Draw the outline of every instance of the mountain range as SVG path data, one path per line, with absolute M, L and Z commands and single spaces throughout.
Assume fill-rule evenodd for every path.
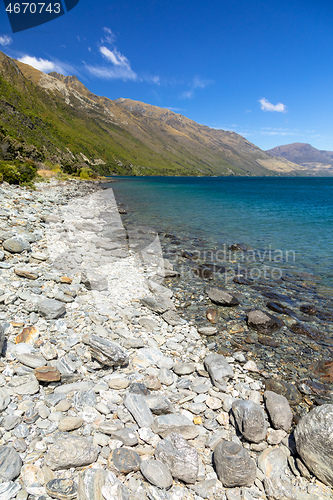
M 307 143 L 294 143 L 276 147 L 267 151 L 267 153 L 279 158 L 283 158 L 300 166 L 305 168 L 309 173 L 327 175 L 333 175 L 333 151 L 319 150 Z
M 29 158 L 42 164 L 59 164 L 65 172 L 76 173 L 84 165 L 101 174 L 134 175 L 296 175 L 308 174 L 307 168 L 281 156 L 263 151 L 243 137 L 233 132 L 209 128 L 170 110 L 123 98 L 113 100 L 93 94 L 74 76 L 66 76 L 56 73 L 45 74 L 28 65 L 13 59 L 0 52 L 0 160 Z

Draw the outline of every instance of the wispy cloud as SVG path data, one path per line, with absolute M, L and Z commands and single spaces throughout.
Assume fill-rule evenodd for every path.
M 104 35 L 101 41 L 104 45 L 105 43 L 112 44 L 115 42 L 116 38 L 116 37 L 110 28 L 106 27 L 103 27 Z
M 132 69 L 129 59 L 119 51 L 115 44 L 116 37 L 109 27 L 103 27 L 103 31 L 104 33 L 98 45 L 98 52 L 109 65 L 102 64 L 92 65 L 87 63 L 85 67 L 88 72 L 98 78 L 112 80 L 135 81 L 140 82 L 144 82 L 155 85 L 161 85 L 161 78 L 157 75 L 143 74 L 139 74 Z
M 11 37 L 7 35 L 3 35 L 1 36 L 0 34 L 0 45 L 3 46 L 9 46 L 12 42 L 13 41 Z
M 125 68 L 119 67 L 110 68 L 103 66 L 94 66 L 86 65 L 86 69 L 93 75 L 99 78 L 111 80 L 114 80 L 118 79 L 126 81 L 127 80 L 137 80 L 137 75 L 133 72 Z
M 287 111 L 286 105 L 282 103 L 273 104 L 269 102 L 266 98 L 262 98 L 257 102 L 259 102 L 263 111 L 278 112 L 286 113 Z
M 182 99 L 191 99 L 195 96 L 195 92 L 193 92 L 197 89 L 204 89 L 209 86 L 216 82 L 212 81 L 214 80 L 203 79 L 199 77 L 195 76 L 192 80 L 189 85 L 189 88 L 181 93 L 179 97 Z
M 49 73 L 53 71 L 66 75 L 71 74 L 72 70 L 71 66 L 67 65 L 66 63 L 62 63 L 58 61 L 53 61 L 45 59 L 39 58 L 33 56 L 25 55 L 17 59 L 20 60 L 19 61 L 29 65 L 45 73 Z
M 138 76 L 132 69 L 129 61 L 126 56 L 122 55 L 115 47 L 111 50 L 105 46 L 99 47 L 99 51 L 102 55 L 112 66 L 95 66 L 87 65 L 86 67 L 89 72 L 95 76 L 99 78 L 107 79 L 111 80 L 120 79 L 125 81 L 128 80 L 132 80 L 133 81 L 138 80 Z

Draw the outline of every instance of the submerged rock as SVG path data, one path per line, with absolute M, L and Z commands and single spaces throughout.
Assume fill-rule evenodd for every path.
M 247 318 L 247 325 L 262 333 L 270 333 L 281 328 L 283 326 L 283 322 L 274 316 L 270 315 L 270 314 L 260 310 L 253 310 L 248 313 Z
M 231 307 L 239 305 L 239 302 L 237 298 L 228 292 L 219 288 L 214 287 L 216 288 L 208 288 L 207 290 L 207 294 L 210 299 L 214 304 L 222 306 Z

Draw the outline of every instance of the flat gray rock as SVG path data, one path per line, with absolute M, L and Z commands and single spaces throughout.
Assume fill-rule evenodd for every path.
M 115 439 L 120 441 L 126 446 L 134 446 L 138 444 L 138 439 L 133 429 L 131 429 L 127 427 L 120 429 L 110 433 L 112 439 Z
M 204 363 L 214 385 L 223 391 L 226 387 L 226 380 L 234 377 L 234 372 L 232 368 L 227 361 L 223 355 L 217 354 L 211 354 L 205 357 Z
M 173 406 L 171 402 L 167 397 L 162 394 L 150 394 L 145 396 L 144 397 L 144 398 L 149 407 L 153 414 L 158 415 L 168 414 L 174 412 L 174 410 Z
M 169 310 L 162 314 L 162 317 L 169 325 L 174 326 L 182 325 L 186 324 L 186 321 L 178 315 L 175 311 Z
M 237 298 L 228 292 L 219 288 L 213 287 L 207 289 L 207 294 L 210 299 L 214 304 L 227 307 L 231 307 L 239 305 L 239 302 Z
M 278 500 L 293 500 L 298 498 L 298 492 L 291 483 L 285 472 L 288 466 L 288 462 L 286 454 L 282 450 L 281 448 L 276 447 L 272 448 L 268 448 L 262 452 L 258 458 L 258 467 L 265 476 L 263 480 L 266 494 L 270 498 Z M 307 500 L 311 500 L 311 496 L 310 498 Z
M 32 374 L 28 374 L 26 375 L 13 377 L 7 384 L 7 389 L 11 394 L 28 395 L 33 395 L 39 391 L 39 384 L 37 378 Z
M 22 465 L 22 461 L 19 454 L 15 449 L 10 446 L 0 446 L 0 478 L 4 481 L 10 481 L 18 477 L 20 473 Z
M 177 363 L 173 366 L 173 370 L 178 376 L 187 375 L 191 374 L 191 373 L 195 372 L 195 368 L 194 364 L 186 362 L 182 362 L 184 363 Z
M 66 311 L 66 309 L 63 303 L 59 301 L 54 299 L 49 299 L 47 298 L 43 300 L 38 304 L 38 311 L 40 315 L 44 317 L 48 320 L 56 319 L 64 315 Z
M 148 459 L 141 462 L 141 466 L 140 469 L 142 474 L 145 478 L 148 481 L 159 488 L 168 489 L 173 485 L 173 479 L 168 467 L 164 463 L 159 460 Z
M 315 408 L 305 415 L 298 424 L 294 432 L 297 450 L 301 458 L 310 471 L 321 481 L 328 485 L 333 486 L 333 404 L 325 404 Z
M 123 402 L 126 408 L 131 414 L 135 420 L 139 427 L 149 427 L 154 423 L 154 418 L 152 413 L 144 398 L 141 394 L 129 393 L 125 395 Z
M 46 360 L 43 356 L 39 356 L 34 354 L 24 353 L 20 354 L 17 354 L 17 358 L 19 362 L 20 362 L 26 366 L 33 368 L 44 367 L 46 364 Z
M 92 444 L 90 440 L 84 437 L 63 433 L 59 437 L 51 447 L 46 455 L 45 464 L 53 470 L 67 469 L 73 467 L 79 467 L 91 464 L 96 461 L 99 451 L 98 447 Z
M 266 408 L 273 426 L 276 429 L 281 429 L 287 432 L 290 428 L 292 423 L 293 416 L 288 400 L 282 395 L 277 394 L 271 391 L 264 391 L 264 397 Z
M 28 241 L 21 237 L 17 236 L 8 239 L 3 242 L 3 248 L 7 251 L 11 253 L 21 253 L 25 250 L 30 250 L 30 245 Z
M 141 460 L 140 456 L 134 450 L 122 447 L 114 449 L 108 461 L 108 467 L 113 470 L 119 473 L 126 474 L 140 470 Z
M 185 439 L 193 439 L 199 435 L 199 431 L 198 427 L 191 422 L 186 416 L 179 413 L 171 413 L 173 414 L 163 415 L 156 417 L 152 426 L 152 431 L 164 438 L 171 433 L 176 433 L 181 435 Z
M 101 363 L 107 366 L 123 366 L 128 364 L 129 358 L 127 352 L 122 348 L 118 344 L 98 335 L 93 334 L 89 336 L 89 338 L 84 340 L 89 346 L 92 352 L 92 356 L 96 359 Z
M 163 295 L 157 295 L 155 296 L 146 296 L 141 299 L 141 303 L 148 308 L 154 312 L 158 314 L 162 314 L 166 312 L 168 310 L 174 310 L 175 306 L 172 300 L 167 297 Z
M 192 446 L 180 435 L 176 433 L 171 433 L 167 438 L 160 441 L 157 445 L 155 451 L 155 457 L 166 465 L 170 471 L 173 478 L 181 480 L 189 484 L 195 483 L 197 479 L 199 470 L 199 460 L 197 450 Z
M 264 412 L 260 405 L 249 400 L 236 400 L 232 405 L 232 413 L 236 422 L 238 429 L 246 440 L 254 443 L 258 443 L 262 441 L 266 438 L 267 430 L 267 424 Z
M 253 484 L 256 477 L 256 466 L 255 461 L 251 458 L 249 453 L 239 444 L 230 441 L 222 440 L 216 446 L 214 450 L 213 458 L 217 474 L 219 479 L 225 487 L 230 488 L 246 486 L 249 486 Z
M 0 387 L 0 411 L 4 411 L 8 406 L 10 402 L 10 397 L 7 391 L 4 387 Z

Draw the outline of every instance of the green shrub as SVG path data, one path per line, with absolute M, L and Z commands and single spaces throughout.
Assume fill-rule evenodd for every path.
M 23 184 L 30 184 L 33 180 L 37 173 L 37 168 L 33 162 L 27 161 L 23 163 L 18 163 L 0 162 L 0 182 L 7 182 L 10 184 L 22 185 Z
M 93 174 L 92 170 L 90 168 L 86 167 L 82 167 L 80 170 L 79 177 L 80 175 L 80 179 L 85 180 L 90 180 L 92 178 Z

